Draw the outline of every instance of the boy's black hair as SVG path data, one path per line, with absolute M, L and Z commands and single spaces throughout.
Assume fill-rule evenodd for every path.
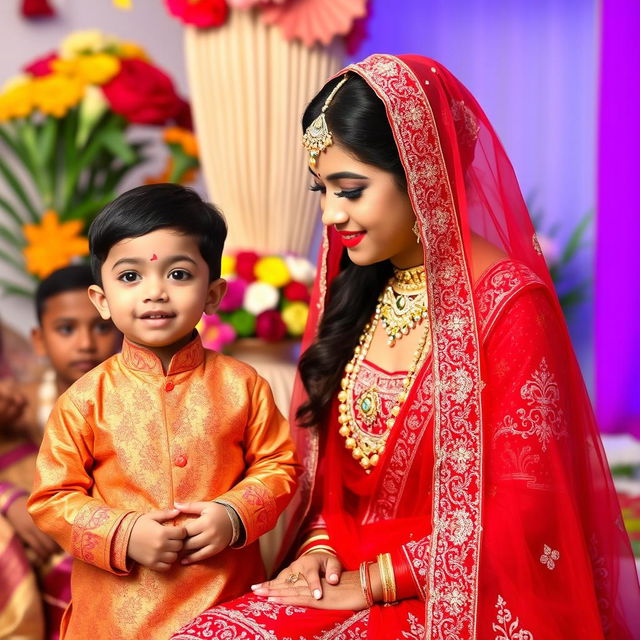
M 86 292 L 89 286 L 95 283 L 89 264 L 84 263 L 72 265 L 58 269 L 53 272 L 39 283 L 35 295 L 35 308 L 39 325 L 41 324 L 44 311 L 45 304 L 48 299 L 56 295 L 67 292 L 81 290 Z
M 101 268 L 111 248 L 121 240 L 142 236 L 162 228 L 171 228 L 195 238 L 202 256 L 209 268 L 209 282 L 220 278 L 222 253 L 227 233 L 226 223 L 222 215 L 216 207 L 206 202 L 193 190 L 174 183 L 162 183 L 136 187 L 124 193 L 103 208 L 91 224 L 88 234 L 91 257 L 91 267 L 96 284 L 102 286 Z

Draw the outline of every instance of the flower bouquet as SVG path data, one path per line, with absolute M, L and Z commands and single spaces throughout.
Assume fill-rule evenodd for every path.
M 310 289 L 315 273 L 315 268 L 307 259 L 291 255 L 280 256 L 272 255 L 261 255 L 252 251 L 240 251 L 224 255 L 222 262 L 222 276 L 228 281 L 228 290 L 220 305 L 217 314 L 204 316 L 199 327 L 205 346 L 218 350 L 238 338 L 256 337 L 268 342 L 277 342 L 288 338 L 299 339 L 303 334 L 309 310 Z
M 31 295 L 37 281 L 52 271 L 89 252 L 85 232 L 92 219 L 103 206 L 115 197 L 117 188 L 127 175 L 146 160 L 145 151 L 152 140 L 130 141 L 127 136 L 131 125 L 180 125 L 189 128 L 189 105 L 177 94 L 169 76 L 151 62 L 145 51 L 135 44 L 95 31 L 74 32 L 64 40 L 58 50 L 26 66 L 22 75 L 10 81 L 0 93 L 0 240 L 0 259 L 28 277 L 27 284 L 0 279 L 0 286 L 5 293 Z M 166 178 L 177 181 L 198 164 L 191 132 L 171 128 L 164 138 L 173 164 Z

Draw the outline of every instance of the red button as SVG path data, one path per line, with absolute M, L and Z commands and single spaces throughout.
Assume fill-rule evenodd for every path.
M 165 388 L 166 391 L 169 392 L 173 390 L 175 386 L 173 382 L 170 381 L 166 383 Z
M 178 455 L 175 459 L 175 465 L 179 467 L 183 467 L 187 465 L 187 460 L 186 456 L 182 455 Z

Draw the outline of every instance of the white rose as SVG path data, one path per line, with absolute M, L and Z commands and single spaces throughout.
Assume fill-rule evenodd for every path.
M 243 301 L 243 305 L 244 309 L 256 316 L 267 310 L 276 308 L 279 300 L 279 294 L 277 289 L 272 285 L 262 282 L 253 282 L 246 289 Z
M 284 259 L 291 274 L 292 279 L 308 286 L 312 284 L 314 280 L 316 271 L 315 266 L 310 261 L 305 258 L 293 256 L 285 256 Z

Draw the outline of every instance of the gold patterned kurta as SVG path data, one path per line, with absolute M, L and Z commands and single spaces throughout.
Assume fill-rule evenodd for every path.
M 38 526 L 58 541 L 73 556 L 72 601 L 62 625 L 64 638 L 124 640 L 165 637 L 208 605 L 237 596 L 264 577 L 257 538 L 272 527 L 294 491 L 298 469 L 287 423 L 275 406 L 269 385 L 250 367 L 231 358 L 203 349 L 199 336 L 173 356 L 166 375 L 157 356 L 124 340 L 123 351 L 89 372 L 60 397 L 53 410 L 38 457 L 35 486 L 28 507 Z M 126 559 L 128 537 L 137 517 L 151 510 L 172 508 L 174 503 L 215 499 L 224 501 L 236 508 L 247 534 L 243 548 L 228 549 L 207 560 L 183 567 L 177 562 L 167 573 L 157 573 Z M 176 525 L 194 516 L 179 516 Z

